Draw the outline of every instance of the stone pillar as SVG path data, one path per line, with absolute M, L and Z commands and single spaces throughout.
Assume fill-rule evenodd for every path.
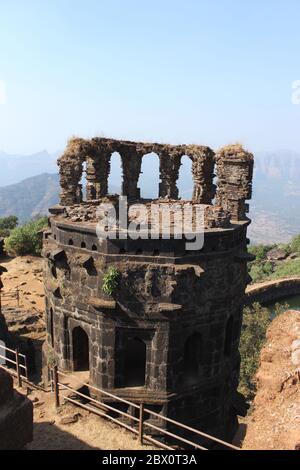
M 94 157 L 88 157 L 87 160 L 86 172 L 87 186 L 87 200 L 95 200 L 107 195 L 108 191 L 108 178 L 110 165 L 109 164 L 109 155 L 103 155 L 103 153 Z
M 87 155 L 91 154 L 91 146 L 90 141 L 85 141 L 84 139 L 74 138 L 69 141 L 65 152 L 58 161 L 60 177 L 61 194 L 60 192 L 61 204 L 64 206 L 71 205 L 82 202 L 82 189 L 80 186 L 80 182 L 82 175 L 83 167 L 83 163 L 86 159 Z
M 214 152 L 210 148 L 206 147 L 198 147 L 196 150 L 192 148 L 187 148 L 187 154 L 192 156 L 192 162 L 193 160 L 192 168 L 194 183 L 193 198 L 193 202 L 200 204 L 211 204 L 215 194 L 215 185 L 213 184 L 214 172 Z
M 123 173 L 122 194 L 126 196 L 130 199 L 140 199 L 140 190 L 137 185 L 141 171 L 142 153 L 138 152 L 135 148 L 124 148 L 121 152 L 121 156 L 123 169 Z
M 79 161 L 75 162 L 67 162 L 59 163 L 60 171 L 60 184 L 61 188 L 60 197 L 60 201 L 61 205 L 66 206 L 72 205 L 81 202 L 82 198 L 82 192 L 79 183 L 81 179 L 82 173 L 82 163 Z
M 102 142 L 101 139 L 92 139 L 93 149 L 93 157 L 87 159 L 87 174 L 88 196 L 91 199 L 99 199 L 108 195 L 108 179 L 110 171 L 110 158 L 112 151 L 108 147 L 105 142 Z
M 179 170 L 181 163 L 181 157 L 179 151 L 175 151 L 171 152 L 167 150 L 167 151 L 159 151 L 160 167 L 160 173 L 159 194 L 160 198 L 174 199 L 178 199 L 178 191 L 177 182 L 179 174 Z
M 216 204 L 221 206 L 231 214 L 231 219 L 237 221 L 247 220 L 247 215 L 249 207 L 244 200 L 251 199 L 252 193 L 252 183 L 254 160 L 252 154 L 244 150 L 242 146 L 238 144 L 222 148 L 216 155 L 218 184 L 217 191 Z

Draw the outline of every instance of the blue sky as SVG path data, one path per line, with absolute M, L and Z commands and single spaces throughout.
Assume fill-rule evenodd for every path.
M 300 106 L 292 105 L 292 81 L 300 79 L 300 27 L 300 0 L 212 0 L 208 1 L 194 0 L 25 0 L 0 0 L 0 84 L 5 84 L 6 100 L 0 104 L 0 150 L 12 153 L 30 153 L 45 149 L 52 151 L 63 149 L 68 138 L 75 134 L 86 137 L 99 135 L 123 138 L 178 143 L 196 143 L 209 145 L 215 148 L 231 142 L 240 141 L 253 151 L 287 149 L 300 151 Z

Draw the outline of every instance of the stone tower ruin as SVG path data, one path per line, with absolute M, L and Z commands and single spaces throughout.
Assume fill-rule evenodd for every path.
M 89 383 L 137 403 L 143 402 L 154 411 L 214 435 L 228 440 L 233 436 L 237 422 L 237 388 L 239 379 L 240 357 L 238 352 L 245 289 L 249 281 L 247 263 L 251 258 L 247 251 L 248 206 L 245 201 L 251 198 L 253 166 L 253 156 L 238 145 L 225 147 L 216 154 L 208 147 L 193 145 L 168 145 L 131 142 L 100 138 L 90 140 L 74 139 L 70 141 L 64 154 L 59 160 L 61 195 L 61 204 L 50 209 L 49 230 L 44 233 L 44 253 L 47 324 L 47 340 L 44 346 L 44 365 L 55 355 L 60 370 L 73 372 L 85 370 L 89 372 Z M 159 198 L 151 203 L 164 204 L 178 199 L 177 181 L 182 157 L 187 156 L 191 159 L 194 185 L 192 205 L 201 206 L 204 212 L 204 247 L 200 250 L 187 250 L 185 237 L 166 239 L 160 234 L 154 239 L 124 239 L 117 225 L 117 238 L 99 240 L 97 233 L 97 207 L 104 202 L 118 205 L 117 196 L 108 194 L 108 181 L 111 155 L 117 151 L 121 158 L 123 171 L 122 194 L 127 196 L 129 206 L 141 200 L 138 184 L 143 156 L 152 152 L 158 154 L 160 167 Z M 112 295 L 103 293 L 103 280 L 111 265 L 118 271 L 118 285 Z M 86 174 L 86 188 L 80 182 L 84 170 Z

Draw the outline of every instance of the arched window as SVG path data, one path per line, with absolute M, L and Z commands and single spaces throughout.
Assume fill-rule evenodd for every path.
M 89 338 L 86 332 L 80 327 L 75 327 L 72 332 L 73 342 L 73 365 L 74 371 L 84 371 L 89 370 Z
M 80 186 L 81 184 L 82 197 L 83 201 L 85 201 L 87 200 L 86 195 L 87 181 L 86 177 L 87 171 L 87 165 L 85 161 L 84 161 L 82 165 L 82 175 L 81 179 L 79 183 Z
M 112 195 L 113 194 L 119 194 L 119 196 L 122 192 L 122 181 L 123 177 L 122 172 L 122 163 L 120 154 L 118 152 L 114 152 L 111 156 L 110 165 L 110 172 L 108 180 L 108 193 Z
M 145 386 L 146 361 L 146 345 L 143 341 L 138 338 L 134 338 L 127 341 L 125 348 L 124 355 L 124 387 L 130 387 Z
M 200 333 L 194 333 L 186 339 L 184 347 L 184 371 L 185 381 L 189 384 L 193 384 L 198 382 L 200 375 L 200 370 L 202 350 L 202 338 Z
M 179 172 L 179 176 L 177 181 L 177 185 L 179 192 L 179 197 L 183 200 L 192 200 L 193 191 L 194 185 L 192 170 L 192 161 L 187 155 L 183 155 L 181 159 L 181 164 Z
M 160 178 L 159 163 L 159 159 L 158 155 L 154 153 L 150 153 L 143 156 L 141 168 L 141 172 L 138 183 L 138 187 L 140 187 L 141 193 L 141 198 L 150 199 L 157 199 L 159 196 L 159 182 Z
M 230 356 L 232 347 L 233 335 L 233 318 L 231 315 L 227 321 L 225 333 L 224 350 L 224 354 L 226 357 Z

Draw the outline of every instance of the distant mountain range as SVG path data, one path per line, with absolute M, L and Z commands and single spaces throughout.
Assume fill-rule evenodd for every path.
M 250 216 L 252 223 L 249 229 L 249 235 L 252 243 L 275 243 L 286 242 L 294 235 L 300 233 L 300 155 L 287 151 L 272 153 L 256 154 L 253 191 L 253 198 L 250 202 Z M 37 214 L 46 214 L 50 206 L 56 204 L 59 198 L 59 178 L 57 174 L 56 161 L 58 154 L 51 154 L 44 151 L 30 156 L 16 156 L 0 153 L 1 172 L 0 179 L 0 193 L 0 216 L 15 214 L 23 221 Z M 158 177 L 158 166 L 157 159 L 147 158 L 147 162 L 142 167 L 143 172 L 140 183 L 143 196 L 150 197 L 156 193 Z M 112 166 L 112 176 L 110 180 L 110 191 L 119 192 L 121 174 L 119 160 L 113 159 Z M 184 164 L 181 173 L 180 193 L 188 198 L 191 194 L 189 169 L 189 165 Z
M 1 168 L 0 179 L 0 187 L 18 183 L 27 178 L 45 173 L 57 173 L 58 170 L 56 162 L 59 152 L 50 155 L 46 150 L 30 155 L 14 155 L 5 153 L 0 151 L 0 164 Z
M 24 180 L 19 183 L 3 187 L 0 188 L 0 216 L 17 215 L 20 222 L 22 222 L 30 218 L 40 214 L 47 214 L 50 206 L 58 203 L 59 196 L 59 176 L 56 174 L 50 174 L 44 173 Z
M 300 233 L 300 154 L 294 153 L 287 151 L 272 153 L 256 154 L 253 190 L 253 197 L 250 203 L 250 216 L 252 223 L 249 229 L 249 234 L 250 238 L 253 243 L 277 243 L 290 241 L 291 236 Z

